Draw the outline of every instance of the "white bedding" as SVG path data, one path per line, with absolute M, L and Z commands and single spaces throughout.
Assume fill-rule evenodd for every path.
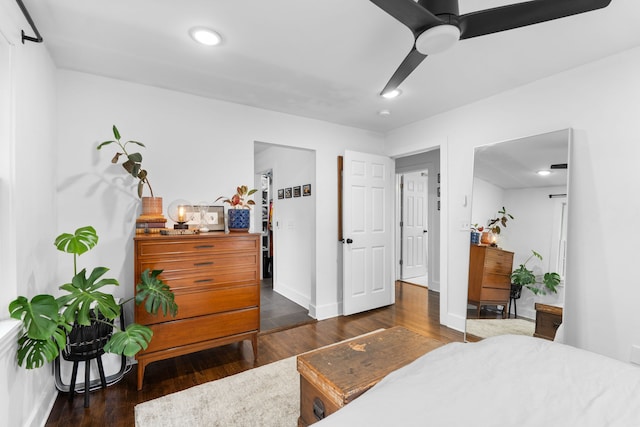
M 315 425 L 319 427 L 338 426 L 499 426 L 503 427 L 526 426 L 536 427 L 567 426 L 593 427 L 616 426 L 627 427 L 640 426 L 640 368 L 612 359 L 562 344 L 525 336 L 507 335 L 486 339 L 477 343 L 451 343 L 429 353 L 412 363 L 388 375 L 377 385 L 350 404 Z

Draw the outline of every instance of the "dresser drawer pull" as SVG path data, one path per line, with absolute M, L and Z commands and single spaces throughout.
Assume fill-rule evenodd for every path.
M 194 247 L 197 249 L 206 249 L 213 248 L 216 246 L 214 245 L 198 245 Z
M 198 279 L 200 280 L 195 280 L 195 283 L 202 283 L 213 282 L 213 279 Z
M 202 262 L 192 264 L 195 266 L 205 266 L 212 265 L 215 263 L 211 261 L 209 262 Z

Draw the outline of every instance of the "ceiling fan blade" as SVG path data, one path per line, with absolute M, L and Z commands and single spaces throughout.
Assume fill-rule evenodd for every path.
M 608 6 L 612 0 L 535 0 L 464 14 L 459 17 L 459 24 L 461 32 L 461 39 L 465 39 L 522 27 L 595 10 Z
M 419 52 L 414 46 L 395 72 L 381 93 L 382 94 L 393 90 L 397 88 L 408 76 L 427 56 Z
M 442 24 L 442 21 L 422 6 L 412 0 L 369 0 L 373 3 L 405 25 L 416 35 L 428 28 Z

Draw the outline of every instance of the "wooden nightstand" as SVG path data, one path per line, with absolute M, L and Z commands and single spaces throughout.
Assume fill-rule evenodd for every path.
M 535 303 L 536 315 L 536 323 L 534 337 L 545 338 L 543 339 L 554 340 L 556 331 L 562 322 L 563 311 L 562 307 L 549 305 L 540 303 Z

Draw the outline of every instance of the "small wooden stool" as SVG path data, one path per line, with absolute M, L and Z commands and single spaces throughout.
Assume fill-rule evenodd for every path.
M 297 369 L 300 374 L 300 415 L 297 426 L 308 426 L 335 412 L 362 394 L 376 384 L 389 373 L 406 365 L 428 352 L 443 345 L 440 341 L 428 338 L 402 327 L 395 327 L 364 335 L 297 356 Z

